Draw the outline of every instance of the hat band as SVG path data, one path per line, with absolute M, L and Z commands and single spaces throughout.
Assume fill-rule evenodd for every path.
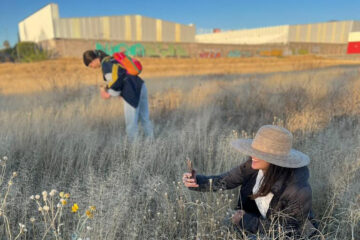
M 253 143 L 251 145 L 252 148 L 256 150 L 261 152 L 270 154 L 280 156 L 285 156 L 289 155 L 290 151 L 290 149 L 288 148 L 284 149 L 268 148 L 263 146 L 265 145 L 257 144 L 254 140 Z

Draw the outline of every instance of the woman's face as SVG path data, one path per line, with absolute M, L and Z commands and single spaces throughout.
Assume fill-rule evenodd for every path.
M 92 60 L 88 66 L 91 68 L 99 68 L 101 64 L 100 65 L 100 60 L 101 59 L 97 58 L 93 60 Z
M 266 171 L 269 167 L 270 165 L 271 164 L 263 160 L 252 156 L 251 159 L 252 157 L 252 168 L 256 170 L 260 170 L 261 168 L 261 170 Z

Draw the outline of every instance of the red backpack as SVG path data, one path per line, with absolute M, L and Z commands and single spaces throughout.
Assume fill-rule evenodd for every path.
M 142 66 L 140 62 L 136 59 L 128 56 L 123 52 L 118 52 L 120 53 L 114 53 L 113 56 L 115 60 L 119 63 L 121 67 L 125 69 L 129 75 L 133 75 L 136 76 L 140 74 L 142 70 Z

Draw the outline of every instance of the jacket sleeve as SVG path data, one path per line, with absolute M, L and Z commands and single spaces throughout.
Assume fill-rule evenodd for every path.
M 269 216 L 268 220 L 250 213 L 245 213 L 239 224 L 240 229 L 242 229 L 252 233 L 268 233 L 272 229 L 276 229 L 280 226 L 283 231 L 290 233 L 300 234 L 302 231 L 302 227 L 310 212 L 312 199 L 311 187 L 304 187 L 300 189 L 295 189 L 290 192 L 294 193 L 290 196 L 284 204 L 284 209 L 281 211 L 273 212 L 272 216 Z
M 235 188 L 241 185 L 244 181 L 251 173 L 256 172 L 251 167 L 251 160 L 247 160 L 246 162 L 232 169 L 228 172 L 219 175 L 209 176 L 200 175 L 196 175 L 196 180 L 199 187 L 195 188 L 188 188 L 192 190 L 207 192 L 205 191 L 216 191 L 222 189 L 222 190 L 231 189 Z
M 109 76 L 111 77 L 112 71 L 112 63 L 110 61 L 104 60 L 101 64 L 101 68 L 103 76 L 104 81 L 109 81 L 109 77 L 106 76 Z
M 118 64 L 110 60 L 104 60 L 101 65 L 102 72 L 104 81 L 106 81 L 109 88 L 111 88 L 116 91 L 117 91 L 121 90 L 126 76 L 126 70 L 124 69 Z

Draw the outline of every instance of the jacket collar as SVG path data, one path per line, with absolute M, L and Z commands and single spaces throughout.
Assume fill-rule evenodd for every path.
M 277 180 L 274 184 L 271 189 L 271 192 L 275 195 L 281 195 L 281 193 L 286 189 L 284 188 L 290 184 L 294 184 L 307 182 L 309 177 L 309 170 L 307 166 L 303 166 L 305 167 L 297 168 L 295 169 L 292 176 L 291 176 L 287 179 L 286 179 L 283 177 Z

